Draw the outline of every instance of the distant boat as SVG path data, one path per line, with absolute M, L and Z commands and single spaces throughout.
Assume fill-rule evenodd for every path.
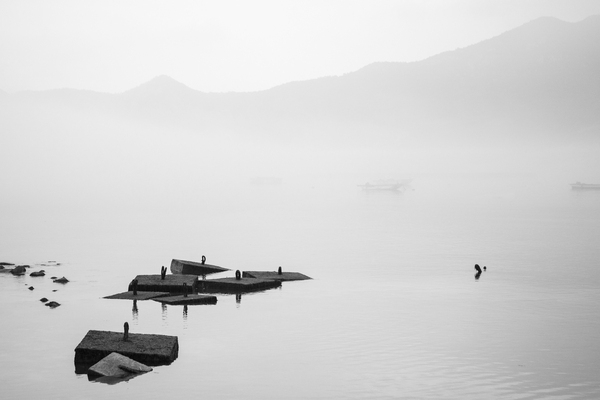
M 579 182 L 575 182 L 577 183 L 570 184 L 573 190 L 600 190 L 600 184 L 588 184 Z
M 197 262 L 174 259 L 172 260 L 170 268 L 173 274 L 194 275 L 199 275 L 201 276 L 209 274 L 221 272 L 228 271 L 229 269 L 218 266 L 208 264 L 204 263 L 205 259 L 203 255 L 203 262 Z
M 399 181 L 395 180 L 381 180 L 369 182 L 358 186 L 364 190 L 371 191 L 397 191 L 406 188 L 410 184 L 411 180 L 410 179 L 406 180 Z

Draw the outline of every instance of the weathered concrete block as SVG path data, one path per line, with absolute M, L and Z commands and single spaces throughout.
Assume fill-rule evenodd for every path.
M 152 366 L 169 364 L 177 358 L 179 349 L 177 336 L 128 333 L 128 340 L 123 340 L 123 333 L 117 332 L 90 330 L 75 349 L 75 362 L 76 373 L 86 373 L 90 366 L 96 363 L 111 353 L 116 352 L 141 363 Z
M 138 291 L 136 296 L 133 293 L 133 291 L 127 291 L 129 292 L 124 292 L 104 297 L 106 299 L 113 299 L 136 300 L 149 300 L 157 297 L 168 296 L 171 294 L 168 292 L 148 292 Z
M 227 271 L 229 269 L 218 266 L 209 264 L 183 260 L 173 259 L 171 263 L 170 269 L 173 274 L 196 275 L 201 276 L 221 272 Z
M 271 279 L 273 280 L 284 281 L 310 280 L 311 278 L 301 273 L 295 272 L 283 272 L 280 274 L 276 271 L 244 271 L 241 275 L 245 278 Z
M 152 371 L 152 368 L 115 352 L 113 352 L 92 366 L 87 371 L 88 375 L 97 376 L 107 376 L 123 378 L 133 374 L 138 374 Z
M 267 279 L 245 278 L 241 279 L 231 278 L 220 278 L 222 279 L 202 280 L 198 282 L 199 287 L 197 291 L 207 293 L 243 293 L 266 290 L 282 286 L 280 281 Z
M 190 294 L 186 296 L 182 295 L 163 297 L 154 298 L 153 300 L 159 302 L 171 305 L 187 305 L 210 304 L 217 304 L 217 297 L 212 295 Z
M 137 286 L 138 291 L 160 292 L 179 293 L 192 293 L 197 291 L 198 276 L 192 275 L 166 275 L 164 280 L 162 279 L 160 274 L 156 275 L 139 275 L 134 278 L 138 281 Z M 134 291 L 131 282 L 127 290 Z

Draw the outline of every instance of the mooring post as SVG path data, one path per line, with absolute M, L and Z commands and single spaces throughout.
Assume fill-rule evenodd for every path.
M 282 270 L 281 266 L 279 266 L 278 271 L 278 275 L 282 275 Z
M 128 336 L 129 326 L 128 322 L 125 322 L 124 325 L 124 335 L 123 340 L 126 341 L 128 340 Z
M 167 269 L 163 266 L 161 268 L 161 280 L 164 280 L 165 278 Z
M 236 280 L 241 280 L 241 274 L 239 270 L 236 270 L 235 276 Z
M 481 273 L 482 271 L 479 265 L 477 264 L 476 263 L 474 267 L 477 272 Z
M 201 260 L 201 264 L 203 264 L 204 266 L 206 259 L 207 258 L 203 255 Z
M 187 283 L 184 282 L 183 285 L 184 297 L 187 297 Z
M 133 295 L 136 296 L 137 296 L 138 292 L 137 294 L 138 281 L 139 280 L 135 279 L 132 281 L 132 285 Z

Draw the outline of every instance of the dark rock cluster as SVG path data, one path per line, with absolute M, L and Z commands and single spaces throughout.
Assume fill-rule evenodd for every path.
M 4 270 L 2 272 L 10 273 L 16 276 L 21 276 L 26 274 L 26 270 L 31 267 L 28 265 L 19 265 L 12 268 L 5 268 L 8 266 L 13 266 L 16 264 L 5 262 L 0 262 L 0 270 Z M 61 305 L 61 304 L 55 301 L 50 301 L 44 297 L 39 300 L 50 308 L 55 308 Z M 35 271 L 28 274 L 32 277 L 45 277 L 45 270 L 41 270 L 39 271 Z M 65 284 L 70 281 L 64 276 L 61 278 L 52 277 L 53 281 L 57 283 Z M 49 264 L 41 264 L 44 265 L 51 265 L 55 266 L 61 264 L 54 261 L 50 261 Z M 35 288 L 32 286 L 28 286 L 28 290 L 33 291 Z M 58 290 L 53 290 L 54 293 Z

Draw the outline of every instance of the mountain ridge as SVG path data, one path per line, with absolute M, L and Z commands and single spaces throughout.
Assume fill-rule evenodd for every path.
M 584 131 L 587 138 L 600 124 L 600 57 L 600 15 L 572 23 L 549 17 L 539 18 L 507 32 L 466 47 L 442 53 L 414 62 L 375 62 L 347 74 L 286 83 L 266 90 L 250 92 L 208 93 L 195 90 L 165 75 L 161 75 L 125 92 L 106 96 L 79 91 L 27 92 L 30 101 L 58 102 L 74 109 L 100 110 L 107 114 L 203 134 L 229 132 L 259 140 L 294 143 L 298 141 L 366 144 L 374 142 L 409 143 L 416 141 L 427 143 L 459 141 L 465 143 L 502 142 L 505 138 L 520 139 L 525 136 L 567 139 Z

